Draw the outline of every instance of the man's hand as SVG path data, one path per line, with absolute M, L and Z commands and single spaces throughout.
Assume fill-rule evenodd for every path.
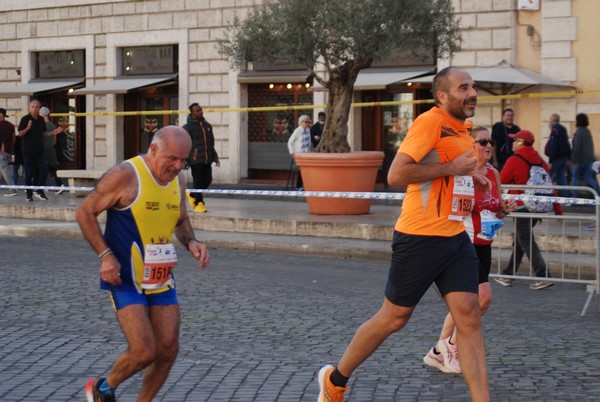
M 492 188 L 492 184 L 490 180 L 484 175 L 480 174 L 473 174 L 472 177 L 475 188 L 475 190 L 484 194 L 487 194 L 491 192 Z
M 112 285 L 120 285 L 122 281 L 120 277 L 120 269 L 121 267 L 116 257 L 112 253 L 103 258 L 101 262 L 100 275 L 102 280 Z
M 453 170 L 453 176 L 460 175 L 468 175 L 472 173 L 476 166 L 477 162 L 477 158 L 474 154 L 474 150 L 469 150 L 456 158 L 450 162 L 452 166 Z M 475 156 L 469 156 L 473 154 Z
M 188 249 L 194 258 L 200 262 L 200 268 L 201 270 L 207 267 L 210 261 L 210 257 L 207 248 L 205 244 L 201 243 L 197 240 L 193 239 L 188 244 Z

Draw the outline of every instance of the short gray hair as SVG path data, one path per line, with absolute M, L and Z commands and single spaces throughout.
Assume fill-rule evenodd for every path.
M 310 121 L 312 119 L 307 115 L 301 115 L 298 120 L 298 124 L 300 125 L 303 121 L 308 121 L 306 120 Z

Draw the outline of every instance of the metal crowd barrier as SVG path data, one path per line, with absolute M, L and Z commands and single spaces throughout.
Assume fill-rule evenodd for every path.
M 545 189 L 579 191 L 579 198 L 565 197 L 539 197 L 540 199 L 548 198 L 563 206 L 564 215 L 556 215 L 552 212 L 546 213 L 521 213 L 513 212 L 504 219 L 505 225 L 499 232 L 498 238 L 493 242 L 493 265 L 490 277 L 530 281 L 548 281 L 554 283 L 571 283 L 585 285 L 588 295 L 580 315 L 584 316 L 595 293 L 600 295 L 600 244 L 599 240 L 600 202 L 599 195 L 591 188 L 579 186 L 535 186 L 535 188 Z M 516 259 L 518 245 L 514 240 L 516 236 L 516 219 L 527 219 L 530 233 L 529 250 L 523 250 L 526 255 L 518 268 Z M 545 275 L 541 277 L 535 275 L 533 263 L 529 258 L 534 253 L 532 239 L 533 237 L 538 246 L 547 269 Z M 503 190 L 516 190 L 531 189 L 532 186 L 503 185 Z M 513 257 L 513 271 L 502 273 Z M 513 195 L 505 194 L 502 196 L 517 199 L 526 199 L 525 195 Z

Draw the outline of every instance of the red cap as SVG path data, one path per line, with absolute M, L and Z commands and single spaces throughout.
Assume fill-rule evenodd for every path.
M 522 130 L 515 134 L 509 134 L 509 137 L 514 140 L 519 139 L 523 139 L 526 143 L 531 144 L 533 144 L 535 140 L 534 134 L 531 131 L 527 130 Z

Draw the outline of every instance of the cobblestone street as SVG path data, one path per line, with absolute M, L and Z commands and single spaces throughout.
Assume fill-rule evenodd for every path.
M 156 401 L 315 401 L 319 390 L 315 374 L 324 363 L 336 363 L 357 327 L 381 306 L 388 263 L 367 261 L 246 253 L 211 249 L 211 266 L 201 273 L 194 260 L 181 248 L 176 275 L 182 312 L 181 353 Z M 126 347 L 107 295 L 99 290 L 97 257 L 83 240 L 1 237 L 0 242 L 3 256 L 0 304 L 0 401 L 83 401 L 83 386 L 88 378 L 106 374 L 117 355 Z M 594 401 L 600 394 L 600 312 L 596 296 L 585 317 L 578 316 L 587 296 L 583 286 L 560 284 L 542 291 L 529 291 L 529 282 L 517 283 L 509 289 L 493 285 L 494 301 L 484 323 L 492 401 Z M 430 289 L 405 329 L 393 336 L 353 375 L 348 399 L 354 401 L 469 401 L 468 390 L 462 376 L 443 374 L 424 365 L 421 359 L 436 340 L 446 309 L 436 292 Z M 116 393 L 120 401 L 134 401 L 141 384 L 141 373 L 120 386 Z

